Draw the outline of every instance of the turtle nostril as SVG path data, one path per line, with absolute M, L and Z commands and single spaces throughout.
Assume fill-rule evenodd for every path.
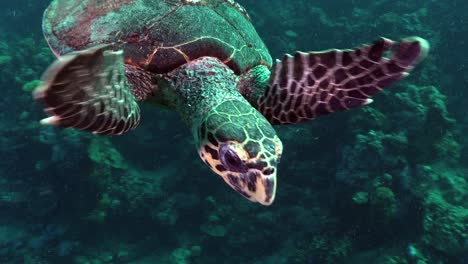
M 273 168 L 268 168 L 264 170 L 263 173 L 265 175 L 270 175 L 274 173 L 275 171 L 275 169 Z

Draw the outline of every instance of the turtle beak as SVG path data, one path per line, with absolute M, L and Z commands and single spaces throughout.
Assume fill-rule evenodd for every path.
M 227 183 L 234 189 L 242 195 L 248 199 L 253 202 L 257 202 L 263 205 L 268 206 L 272 204 L 274 200 L 275 196 L 276 188 L 276 173 L 265 175 L 257 171 L 249 171 L 247 172 L 236 175 L 232 174 L 228 174 Z
M 253 196 L 257 202 L 263 205 L 268 206 L 272 204 L 274 200 L 275 196 L 276 188 L 276 174 L 268 175 L 269 176 L 262 175 L 259 177 L 260 181 L 257 185 L 257 190 L 254 194 Z

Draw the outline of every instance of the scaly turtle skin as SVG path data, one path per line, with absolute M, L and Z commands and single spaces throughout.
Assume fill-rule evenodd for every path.
M 231 0 L 80 0 L 74 1 L 54 0 L 44 13 L 43 30 L 50 47 L 59 58 L 43 75 L 44 84 L 33 95 L 45 104 L 45 110 L 49 117 L 42 120 L 42 124 L 76 128 L 98 134 L 119 135 L 137 126 L 140 120 L 139 101 L 148 101 L 177 111 L 190 128 L 197 144 L 200 158 L 231 187 L 252 201 L 269 206 L 275 198 L 277 168 L 282 152 L 282 144 L 272 125 L 299 123 L 323 115 L 369 104 L 373 95 L 406 75 L 427 54 L 428 46 L 427 41 L 416 37 L 404 39 L 398 43 L 382 38 L 372 44 L 349 50 L 331 50 L 320 52 L 296 52 L 293 56 L 287 55 L 273 66 L 270 54 L 252 25 L 245 9 Z

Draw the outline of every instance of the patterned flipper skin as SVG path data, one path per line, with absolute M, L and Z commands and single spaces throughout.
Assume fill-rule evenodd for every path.
M 140 118 L 140 110 L 134 96 L 130 91 L 125 73 L 121 51 L 115 52 L 107 50 L 108 46 L 98 46 L 85 50 L 76 52 L 63 56 L 49 67 L 43 75 L 43 85 L 34 91 L 34 97 L 45 104 L 44 110 L 50 117 L 40 120 L 42 124 L 74 128 L 98 134 L 118 135 L 128 131 L 138 125 Z
M 308 53 L 296 52 L 293 56 L 286 54 L 282 61 L 277 61 L 270 83 L 264 95 L 258 102 L 258 110 L 273 124 L 290 124 L 310 120 L 319 116 L 358 107 L 372 102 L 371 97 L 375 94 L 409 74 L 410 70 L 427 55 L 429 46 L 426 40 L 416 37 L 412 37 L 403 40 L 398 43 L 388 39 L 382 38 L 370 45 L 366 45 L 350 50 L 329 50 L 321 52 L 312 52 Z

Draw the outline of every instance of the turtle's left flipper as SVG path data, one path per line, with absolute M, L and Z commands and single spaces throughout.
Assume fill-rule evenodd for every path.
M 72 53 L 64 56 L 50 66 L 43 75 L 43 85 L 34 92 L 35 99 L 42 101 L 45 105 L 45 112 L 50 116 L 40 121 L 46 125 L 55 125 L 63 127 L 70 127 L 91 132 L 97 134 L 111 134 L 116 135 L 121 134 L 137 126 L 140 119 L 140 111 L 134 96 L 130 90 L 123 63 L 123 56 L 121 51 L 115 52 L 107 50 L 109 46 L 98 46 L 88 49 Z
M 416 37 L 412 37 L 403 40 L 399 43 L 383 38 L 370 45 L 366 45 L 352 50 L 330 50 L 322 52 L 314 52 L 308 53 L 296 52 L 293 56 L 285 55 L 282 61 L 277 61 L 274 71 L 270 80 L 270 84 L 264 95 L 258 102 L 258 110 L 273 124 L 289 124 L 309 120 L 319 116 L 353 108 L 372 103 L 371 97 L 375 94 L 403 77 L 407 76 L 410 70 L 427 54 L 429 46 L 426 40 Z

